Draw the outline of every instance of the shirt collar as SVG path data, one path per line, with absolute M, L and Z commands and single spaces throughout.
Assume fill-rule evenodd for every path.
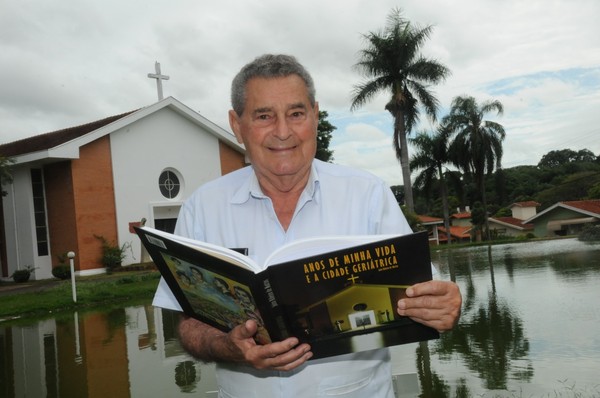
M 247 202 L 252 197 L 259 199 L 263 199 L 268 197 L 263 192 L 253 169 L 253 172 L 249 174 L 248 178 L 239 187 L 234 193 L 230 203 L 235 204 L 241 204 Z M 311 165 L 311 170 L 307 184 L 301 196 L 301 200 L 311 200 L 309 199 L 318 200 L 316 193 L 317 193 L 319 184 L 319 176 L 314 160 Z

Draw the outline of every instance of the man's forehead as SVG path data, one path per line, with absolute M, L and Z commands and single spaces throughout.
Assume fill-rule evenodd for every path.
M 280 107 L 283 102 L 285 108 L 299 108 L 297 107 L 307 108 L 310 102 L 309 98 L 308 91 L 302 80 L 298 77 L 299 81 L 289 80 L 285 78 L 272 78 L 268 79 L 262 78 L 253 78 L 247 83 L 246 98 L 247 105 L 251 104 L 253 109 L 264 108 L 271 108 L 275 106 Z

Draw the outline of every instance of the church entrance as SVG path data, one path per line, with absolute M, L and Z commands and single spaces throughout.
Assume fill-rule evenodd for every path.
M 177 218 L 166 218 L 164 219 L 155 219 L 155 228 L 159 230 L 171 233 L 174 233 L 175 226 Z

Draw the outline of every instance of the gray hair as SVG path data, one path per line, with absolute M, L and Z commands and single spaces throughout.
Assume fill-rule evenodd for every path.
M 231 102 L 234 110 L 240 117 L 245 109 L 246 95 L 246 84 L 253 78 L 259 77 L 266 78 L 286 77 L 294 74 L 300 77 L 305 82 L 311 107 L 315 105 L 315 89 L 313 79 L 305 68 L 297 61 L 295 57 L 287 55 L 280 55 L 266 54 L 256 58 L 255 60 L 245 65 L 238 73 L 232 81 L 231 94 Z

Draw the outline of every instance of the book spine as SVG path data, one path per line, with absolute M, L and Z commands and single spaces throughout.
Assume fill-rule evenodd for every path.
M 262 274 L 269 274 L 263 271 L 257 281 L 256 290 L 260 292 L 260 304 L 261 314 L 266 327 L 273 341 L 281 341 L 291 336 L 288 326 L 281 307 L 277 299 L 275 291 L 268 276 Z

